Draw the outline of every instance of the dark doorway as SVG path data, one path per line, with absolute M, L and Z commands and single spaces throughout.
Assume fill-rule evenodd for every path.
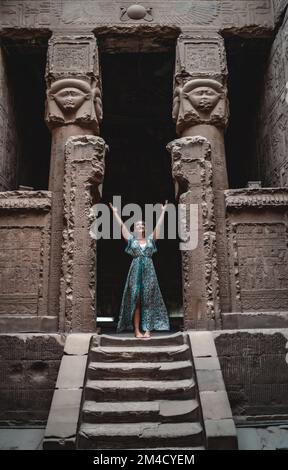
M 15 117 L 16 133 L 18 137 L 19 151 L 18 180 L 18 186 L 16 189 L 21 185 L 30 187 L 34 189 L 44 190 L 48 189 L 51 140 L 50 132 L 47 127 L 44 120 L 45 98 L 46 87 L 45 84 L 45 71 L 48 42 L 48 37 L 34 37 L 32 38 L 19 39 L 2 38 L 2 45 L 5 55 L 9 85 L 14 108 Z
M 260 175 L 257 154 L 257 127 L 259 120 L 259 111 L 262 85 L 263 83 L 265 66 L 271 43 L 271 38 L 244 38 L 230 37 L 225 40 L 228 68 L 228 93 L 230 110 L 229 125 L 225 136 L 227 165 L 230 188 L 242 188 L 247 186 L 248 181 L 259 180 Z
M 172 107 L 174 62 L 175 58 L 173 51 L 149 53 L 103 53 L 100 60 L 102 72 L 104 117 L 101 134 L 110 148 L 106 161 L 106 169 L 103 187 L 103 202 L 112 201 L 113 196 L 121 196 L 122 207 L 128 203 L 138 203 L 144 212 L 144 204 L 164 203 L 167 198 L 170 203 L 175 203 L 170 156 L 166 149 L 167 143 L 175 138 L 175 126 L 171 119 Z M 125 244 L 124 240 L 102 240 L 98 241 L 97 307 L 98 317 L 111 317 L 116 325 L 125 282 L 132 258 L 124 252 Z M 171 319 L 182 315 L 181 260 L 177 240 L 165 240 L 157 240 L 158 253 L 154 254 L 153 259 L 161 290 Z

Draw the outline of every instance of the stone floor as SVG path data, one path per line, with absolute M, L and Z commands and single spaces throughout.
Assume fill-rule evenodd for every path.
M 44 436 L 45 428 L 27 429 L 23 428 L 13 429 L 6 429 L 2 428 L 0 431 L 0 450 L 42 450 L 42 441 Z
M 277 449 L 288 450 L 288 424 L 286 425 L 276 426 L 272 426 L 265 428 L 238 428 L 237 430 L 240 450 L 275 450 Z M 44 428 L 30 429 L 1 429 L 0 431 L 0 450 L 41 450 L 41 445 L 44 434 Z
M 288 450 L 288 424 L 276 426 L 271 426 L 264 428 L 239 428 L 237 429 L 239 449 L 244 450 Z

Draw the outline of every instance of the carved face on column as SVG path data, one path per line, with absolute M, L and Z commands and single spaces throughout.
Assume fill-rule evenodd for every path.
M 99 124 L 102 118 L 102 110 L 101 93 L 98 85 L 96 81 L 91 84 L 83 80 L 66 78 L 58 80 L 52 84 L 47 94 L 47 99 L 45 117 L 48 125 L 65 124 L 78 124 L 93 128 L 97 133 L 99 130 Z
M 220 99 L 221 95 L 211 88 L 202 86 L 204 87 L 199 87 L 194 89 L 194 90 L 187 94 L 188 98 L 195 109 L 204 112 L 209 112 L 213 110 Z
M 177 124 L 177 133 L 180 134 L 186 129 L 194 125 L 202 123 L 213 124 L 219 126 L 225 126 L 228 118 L 228 105 L 226 93 L 226 89 L 220 83 L 215 80 L 209 79 L 197 79 L 191 80 L 181 85 L 176 80 L 176 86 L 174 91 L 173 110 L 173 118 Z
M 68 87 L 61 90 L 54 95 L 54 98 L 57 104 L 62 110 L 64 112 L 74 112 L 78 110 L 83 104 L 85 100 L 91 98 L 91 93 L 85 93 L 81 90 L 76 88 Z

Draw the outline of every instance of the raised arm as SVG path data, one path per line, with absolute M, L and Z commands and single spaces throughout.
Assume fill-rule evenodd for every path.
M 154 230 L 153 233 L 153 240 L 157 240 L 159 238 L 161 227 L 162 224 L 164 219 L 166 208 L 168 201 L 169 200 L 166 200 L 164 205 L 162 205 L 161 211 L 162 211 L 160 216 L 158 220 Z
M 115 207 L 109 202 L 109 205 L 112 210 L 115 217 L 121 228 L 122 233 L 123 237 L 127 242 L 128 240 L 128 239 L 131 234 L 125 225 L 118 213 L 118 209 Z

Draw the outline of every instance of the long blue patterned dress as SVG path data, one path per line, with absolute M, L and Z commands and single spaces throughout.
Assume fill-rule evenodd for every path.
M 133 330 L 133 318 L 138 297 L 140 294 L 141 309 L 140 326 L 142 331 L 163 330 L 169 330 L 169 319 L 167 310 L 163 300 L 154 266 L 152 259 L 152 255 L 158 251 L 152 234 L 148 236 L 145 247 L 141 247 L 138 241 L 134 235 L 130 234 L 125 252 L 132 256 L 133 259 L 128 272 L 121 303 L 119 319 L 117 327 L 117 332 L 125 330 Z

